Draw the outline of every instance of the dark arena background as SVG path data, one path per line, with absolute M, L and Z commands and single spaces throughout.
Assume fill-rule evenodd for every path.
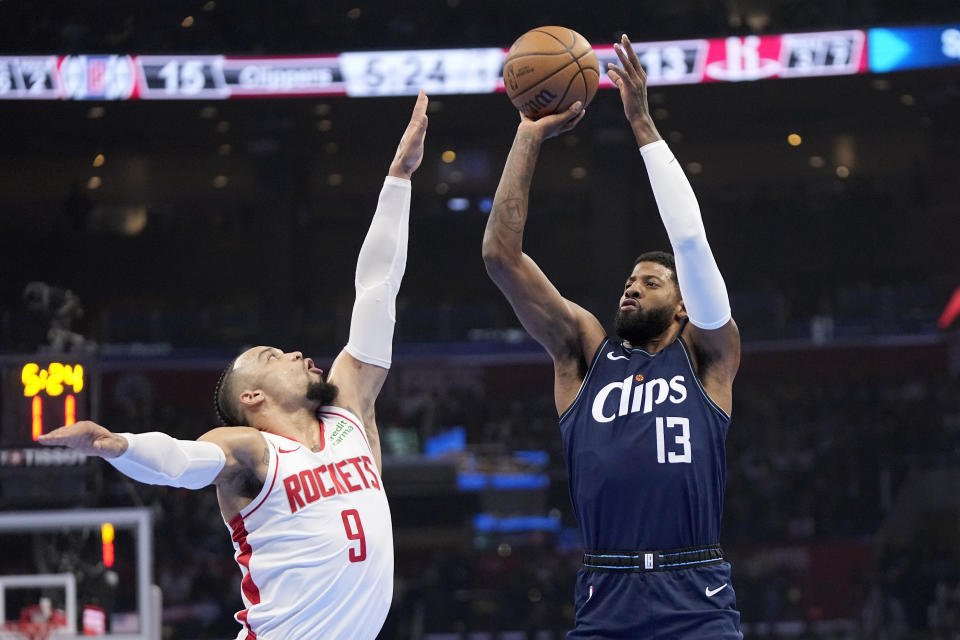
M 692 182 L 744 342 L 727 450 L 728 480 L 721 543 L 730 561 L 747 638 L 960 639 L 960 320 L 960 50 L 960 5 L 954 0 L 757 1 L 630 3 L 428 1 L 413 3 L 252 1 L 0 2 L 0 524 L 0 604 L 6 637 L 40 637 L 16 622 L 35 609 L 58 611 L 73 632 L 135 639 L 210 639 L 236 636 L 240 576 L 212 488 L 194 492 L 132 483 L 100 460 L 35 446 L 35 435 L 74 420 L 92 418 L 114 431 L 152 431 L 192 440 L 215 425 L 211 396 L 220 370 L 247 344 L 303 350 L 326 368 L 347 339 L 356 259 L 384 175 L 420 87 L 431 96 L 425 161 L 413 179 L 409 261 L 398 303 L 394 365 L 377 405 L 396 548 L 395 595 L 381 639 L 560 640 L 573 623 L 573 583 L 582 552 L 569 500 L 547 355 L 523 330 L 484 270 L 479 245 L 496 185 L 518 121 L 499 78 L 506 46 L 529 28 L 549 24 L 570 26 L 592 42 L 604 67 L 622 31 L 643 51 L 652 115 Z M 670 248 L 617 93 L 606 78 L 576 131 L 547 142 L 533 184 L 525 248 L 564 294 L 611 324 L 624 277 L 637 253 Z

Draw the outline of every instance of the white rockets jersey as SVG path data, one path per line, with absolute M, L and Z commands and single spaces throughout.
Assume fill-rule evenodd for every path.
M 329 406 L 318 410 L 322 431 L 322 450 L 314 452 L 294 439 L 263 432 L 271 454 L 263 490 L 228 525 L 242 575 L 241 590 L 245 608 L 234 617 L 244 626 L 236 640 L 375 639 L 386 617 L 392 599 L 394 566 L 391 515 L 380 477 L 361 422 L 355 415 L 341 408 Z

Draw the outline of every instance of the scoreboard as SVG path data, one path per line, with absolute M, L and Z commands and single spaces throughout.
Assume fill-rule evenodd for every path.
M 39 435 L 68 424 L 93 417 L 94 395 L 98 386 L 95 372 L 99 369 L 94 361 L 65 356 L 21 356 L 5 355 L 0 358 L 0 507 L 33 508 L 71 504 L 83 499 L 96 483 L 90 477 L 98 467 L 88 464 L 86 455 L 66 448 L 40 446 L 36 442 Z
M 90 368 L 83 361 L 63 358 L 41 358 L 30 356 L 26 357 L 5 357 L 0 368 L 0 382 L 2 389 L 0 400 L 0 416 L 2 420 L 2 431 L 0 435 L 0 448 L 15 446 L 27 446 L 36 441 L 38 436 L 59 427 L 90 418 L 91 401 Z
M 338 96 L 363 97 L 414 95 L 422 88 L 432 95 L 504 92 L 502 69 L 507 50 L 497 47 L 482 48 L 361 51 L 305 56 L 144 55 L 108 54 L 29 56 L 0 56 L 0 99 L 184 100 L 253 97 Z M 652 85 L 729 82 L 855 74 L 960 64 L 960 24 L 903 28 L 866 29 L 633 43 Z M 593 43 L 603 72 L 607 62 L 619 62 L 612 46 Z M 610 89 L 615 85 L 601 72 L 600 88 Z

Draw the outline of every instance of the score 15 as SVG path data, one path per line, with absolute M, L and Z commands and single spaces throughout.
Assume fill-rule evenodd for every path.
M 43 395 L 54 399 L 63 396 L 63 424 L 68 425 L 76 422 L 77 396 L 84 390 L 84 367 L 80 364 L 65 364 L 58 362 L 52 362 L 44 370 L 36 363 L 31 362 L 24 365 L 21 372 L 21 379 L 24 397 L 31 398 L 31 431 L 34 442 L 43 432 Z
M 140 97 L 145 99 L 228 98 L 229 92 L 223 74 L 223 56 L 137 56 L 140 78 Z

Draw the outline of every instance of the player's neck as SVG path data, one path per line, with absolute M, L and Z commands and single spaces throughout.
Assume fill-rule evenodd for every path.
M 629 349 L 640 349 L 648 353 L 654 354 L 664 349 L 676 340 L 681 330 L 681 325 L 674 325 L 661 334 L 651 339 L 634 343 L 626 339 L 623 340 L 623 345 Z
M 321 445 L 321 434 L 319 420 L 313 411 L 306 409 L 290 413 L 285 412 L 281 415 L 264 416 L 264 420 L 258 428 L 271 433 L 296 440 L 310 448 Z

